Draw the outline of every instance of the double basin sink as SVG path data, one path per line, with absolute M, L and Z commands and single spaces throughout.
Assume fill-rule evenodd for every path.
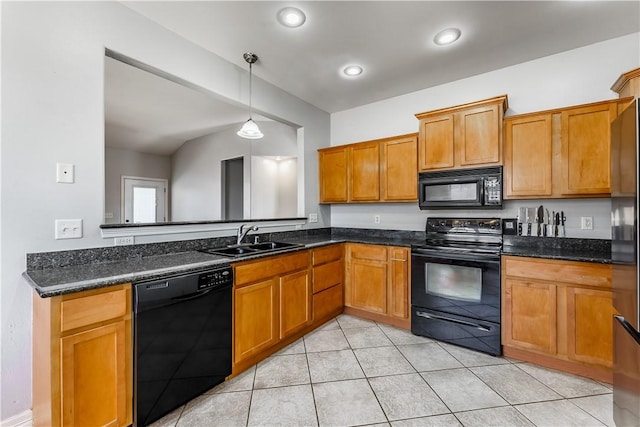
M 280 250 L 304 246 L 302 244 L 285 242 L 268 241 L 259 243 L 238 245 L 233 245 L 217 248 L 212 248 L 201 250 L 204 252 L 217 255 L 237 257 L 242 256 L 251 255 Z

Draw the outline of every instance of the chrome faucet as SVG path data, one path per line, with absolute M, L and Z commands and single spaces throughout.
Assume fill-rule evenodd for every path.
M 259 228 L 255 225 L 250 227 L 244 228 L 249 225 L 247 224 L 241 224 L 237 232 L 237 245 L 240 245 L 242 241 L 245 237 L 250 231 L 257 231 Z

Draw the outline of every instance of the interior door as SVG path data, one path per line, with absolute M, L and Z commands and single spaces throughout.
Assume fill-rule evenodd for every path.
M 168 221 L 167 205 L 167 180 L 160 179 L 133 177 L 122 177 L 122 193 L 123 197 L 122 210 L 122 215 L 125 223 L 151 223 Z

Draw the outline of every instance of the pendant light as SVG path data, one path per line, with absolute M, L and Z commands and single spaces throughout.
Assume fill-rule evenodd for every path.
M 258 60 L 258 56 L 252 53 L 247 52 L 242 56 L 249 65 L 250 72 L 249 89 L 249 119 L 244 123 L 242 127 L 237 133 L 237 135 L 243 138 L 250 139 L 259 139 L 264 136 L 252 118 L 252 65 Z

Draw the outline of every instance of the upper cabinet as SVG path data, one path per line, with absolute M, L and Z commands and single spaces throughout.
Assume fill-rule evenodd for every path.
M 319 168 L 320 203 L 379 202 L 409 202 L 417 200 L 417 133 L 328 148 L 318 150 Z
M 610 193 L 610 124 L 620 111 L 630 102 L 631 98 L 620 99 L 508 117 L 504 119 L 505 144 L 504 149 L 504 198 L 509 199 L 589 197 L 607 197 Z
M 502 164 L 502 129 L 503 115 L 508 107 L 507 96 L 503 95 L 498 97 L 443 109 L 416 114 L 419 121 L 418 167 L 420 171 L 427 171 L 449 169 L 460 167 L 476 167 L 496 165 Z
M 640 98 L 640 67 L 622 74 L 616 81 L 610 89 L 618 93 L 620 97 L 627 97 L 631 96 L 636 98 Z

